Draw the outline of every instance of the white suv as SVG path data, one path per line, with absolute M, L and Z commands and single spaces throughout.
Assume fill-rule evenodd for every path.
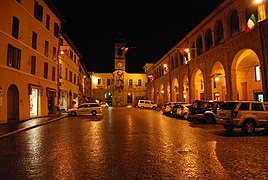
M 267 128 L 268 126 L 268 119 L 267 121 L 268 113 L 268 102 L 250 101 L 228 101 L 223 104 L 217 109 L 216 119 L 218 124 L 222 124 L 225 129 L 228 130 L 232 130 L 235 128 L 241 128 L 242 131 L 247 134 L 252 134 L 255 130 L 255 128 Z

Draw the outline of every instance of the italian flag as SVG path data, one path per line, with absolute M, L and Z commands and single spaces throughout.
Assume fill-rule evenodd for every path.
M 257 22 L 255 17 L 254 14 L 254 12 L 250 17 L 247 22 L 247 26 L 246 27 L 245 32 L 249 32 L 250 30 L 254 28 Z

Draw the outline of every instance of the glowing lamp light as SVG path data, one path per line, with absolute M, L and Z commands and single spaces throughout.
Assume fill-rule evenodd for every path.
M 189 48 L 185 48 L 184 52 L 185 51 L 187 53 L 190 51 Z
M 217 82 L 219 82 L 219 77 L 215 77 L 214 80 Z
M 254 3 L 258 4 L 263 2 L 263 0 L 255 0 Z
M 61 49 L 60 54 L 63 55 L 64 53 L 63 49 L 62 51 Z

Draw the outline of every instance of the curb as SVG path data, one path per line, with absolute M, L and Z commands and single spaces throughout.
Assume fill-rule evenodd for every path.
M 24 131 L 37 127 L 38 127 L 42 125 L 47 124 L 51 122 L 52 122 L 68 117 L 67 114 L 66 116 L 58 117 L 59 118 L 54 118 L 44 122 L 28 127 L 22 128 L 8 133 L 1 135 L 0 134 L 0 138 L 6 137 L 13 134 Z

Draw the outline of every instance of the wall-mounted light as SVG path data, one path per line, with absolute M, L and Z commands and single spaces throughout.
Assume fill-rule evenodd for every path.
M 220 78 L 219 80 L 219 77 L 216 77 L 214 78 L 215 82 L 219 82 Z

